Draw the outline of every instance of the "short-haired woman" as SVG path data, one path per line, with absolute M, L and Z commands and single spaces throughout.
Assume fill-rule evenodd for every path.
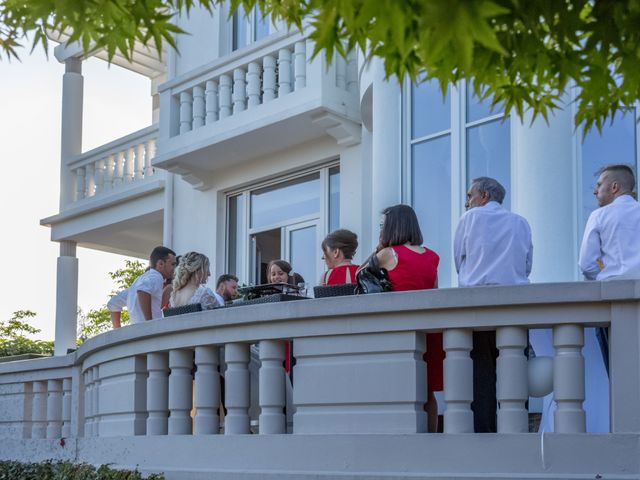
M 345 229 L 339 229 L 327 235 L 321 245 L 323 253 L 323 259 L 328 268 L 320 280 L 320 285 L 335 285 L 356 283 L 356 272 L 359 267 L 351 262 L 358 246 L 357 234 Z
M 220 306 L 211 289 L 205 285 L 207 280 L 210 275 L 210 262 L 206 255 L 196 252 L 189 252 L 183 255 L 175 270 L 173 282 L 173 289 L 170 298 L 170 306 L 174 307 L 192 304 L 201 303 L 203 310 L 210 309 Z

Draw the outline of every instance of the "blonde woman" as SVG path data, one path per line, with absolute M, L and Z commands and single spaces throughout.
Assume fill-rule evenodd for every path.
M 170 297 L 170 306 L 175 307 L 192 304 L 200 303 L 204 310 L 214 308 L 220 306 L 212 290 L 204 284 L 210 275 L 210 262 L 206 255 L 196 252 L 189 252 L 183 255 L 175 270 L 173 282 L 173 290 Z

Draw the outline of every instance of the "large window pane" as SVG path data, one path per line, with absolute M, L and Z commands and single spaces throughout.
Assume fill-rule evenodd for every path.
M 411 86 L 411 124 L 412 138 L 419 138 L 446 130 L 450 129 L 451 121 L 450 94 L 448 90 L 446 97 L 443 99 L 442 93 L 437 82 L 433 80 L 416 84 Z
M 320 250 L 317 244 L 316 233 L 316 226 L 310 226 L 305 228 L 293 230 L 289 232 L 290 250 L 290 262 L 295 272 L 303 276 L 304 280 L 311 285 L 315 285 L 319 276 L 316 270 L 316 260 L 320 254 Z
M 443 287 L 452 286 L 451 271 L 452 254 L 451 223 L 451 146 L 450 135 L 441 137 L 412 146 L 412 204 L 419 219 L 425 246 L 435 251 L 440 256 L 439 285 Z
M 233 17 L 233 41 L 232 50 L 234 51 L 244 47 L 247 45 L 247 17 L 243 13 L 237 12 Z
M 503 203 L 506 208 L 510 208 L 510 120 L 498 120 L 472 127 L 467 129 L 467 184 L 475 178 L 485 176 L 495 178 L 505 187 L 507 194 Z
M 234 274 L 240 276 L 244 271 L 244 258 L 242 245 L 244 236 L 244 227 L 242 218 L 245 207 L 245 198 L 242 194 L 228 198 L 228 221 L 229 225 L 228 236 L 228 273 Z
M 340 171 L 339 167 L 332 167 L 329 171 L 329 231 L 331 232 L 340 228 Z
M 251 227 L 255 228 L 278 224 L 289 219 L 293 219 L 313 214 L 318 214 L 320 210 L 320 186 L 319 173 L 307 176 L 251 192 Z
M 492 110 L 491 107 L 493 98 L 488 98 L 482 101 L 474 94 L 473 85 L 470 81 L 467 85 L 467 96 L 466 103 L 467 109 L 466 121 L 467 123 L 482 119 L 496 114 L 502 112 L 504 108 L 502 103 L 498 103 Z
M 597 202 L 593 193 L 597 179 L 595 173 L 606 164 L 621 163 L 636 166 L 636 139 L 635 108 L 629 111 L 617 113 L 612 124 L 608 123 L 604 126 L 601 134 L 594 126 L 585 137 L 582 147 L 582 220 L 585 225 L 591 212 L 598 207 Z
M 265 38 L 269 35 L 269 30 L 270 18 L 268 15 L 263 17 L 261 12 L 259 8 L 255 7 L 255 16 L 253 38 L 254 41 L 258 41 Z

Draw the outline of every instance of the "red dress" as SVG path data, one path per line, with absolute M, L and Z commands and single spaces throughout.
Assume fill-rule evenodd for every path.
M 426 248 L 422 254 L 416 252 L 403 245 L 392 247 L 397 259 L 397 265 L 388 274 L 394 291 L 401 291 L 431 289 L 435 287 L 439 257 L 436 253 Z M 443 364 L 444 354 L 441 333 L 426 334 L 427 352 L 424 356 L 427 363 L 428 392 L 443 390 Z
M 331 285 L 354 284 L 356 283 L 356 272 L 358 268 L 358 265 L 341 265 L 327 271 L 325 275 L 325 285 Z

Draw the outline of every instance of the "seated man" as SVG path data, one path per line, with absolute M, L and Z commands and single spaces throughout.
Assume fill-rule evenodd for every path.
M 229 274 L 223 274 L 218 277 L 216 284 L 216 290 L 214 294 L 221 306 L 232 302 L 234 298 L 236 298 L 238 290 L 238 279 L 235 275 Z

